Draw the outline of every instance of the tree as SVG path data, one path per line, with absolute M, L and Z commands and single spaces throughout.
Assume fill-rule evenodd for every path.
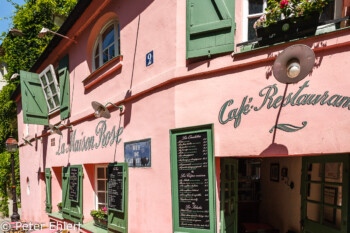
M 38 34 L 43 27 L 56 31 L 60 28 L 53 23 L 53 15 L 59 15 L 67 17 L 76 4 L 77 0 L 25 0 L 25 4 L 21 6 L 15 3 L 11 0 L 6 0 L 15 6 L 15 12 L 12 18 L 13 27 L 22 31 L 23 36 L 13 35 L 10 33 L 3 33 L 1 36 L 3 42 L 1 46 L 3 50 L 0 56 L 0 61 L 7 63 L 8 74 L 4 76 L 8 83 L 0 92 L 0 199 L 0 211 L 3 215 L 8 216 L 8 206 L 7 208 L 8 193 L 11 189 L 11 176 L 10 155 L 5 148 L 5 141 L 10 135 L 17 136 L 17 118 L 16 103 L 10 99 L 20 80 L 9 80 L 14 73 L 19 73 L 20 70 L 29 70 L 33 65 L 53 37 L 48 35 L 43 38 L 38 38 Z M 17 152 L 15 158 L 15 164 L 17 188 L 17 195 L 20 196 L 19 161 Z

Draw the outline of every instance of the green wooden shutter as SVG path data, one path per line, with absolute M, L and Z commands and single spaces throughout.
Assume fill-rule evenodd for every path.
M 31 124 L 48 125 L 48 110 L 46 101 L 39 78 L 39 74 L 24 71 L 20 71 L 21 96 L 22 100 L 23 118 L 24 123 Z
M 46 211 L 47 213 L 51 213 L 52 211 L 52 196 L 51 189 L 51 172 L 50 168 L 46 168 L 45 170 L 45 174 L 46 192 Z
M 107 195 L 108 217 L 108 232 L 115 232 L 115 231 L 123 233 L 127 233 L 128 231 L 128 164 L 126 163 L 112 163 L 108 165 L 107 175 L 108 179 L 107 190 Z M 114 168 L 112 167 L 122 167 L 123 171 L 123 192 L 122 197 L 123 195 L 122 204 L 122 210 L 119 210 L 111 208 L 109 204 L 109 186 L 110 170 Z
M 233 0 L 187 0 L 186 27 L 187 58 L 191 58 L 205 56 L 209 56 L 216 54 L 227 52 L 232 52 L 234 49 L 234 32 L 235 28 L 234 15 L 235 10 L 233 5 L 235 4 Z
M 82 223 L 83 219 L 83 169 L 81 165 L 72 165 L 74 166 L 67 167 L 63 167 L 62 170 L 62 214 L 63 218 L 67 219 L 75 223 L 79 223 L 78 222 Z M 70 173 L 70 169 L 73 168 L 77 168 L 78 170 L 78 198 L 75 202 L 75 200 L 70 200 L 69 197 L 69 189 Z
M 59 65 L 59 69 L 58 76 L 59 74 L 60 92 L 60 112 L 61 120 L 63 120 L 69 117 L 70 113 L 70 89 L 69 68 L 69 58 L 67 54 L 63 59 L 60 60 Z

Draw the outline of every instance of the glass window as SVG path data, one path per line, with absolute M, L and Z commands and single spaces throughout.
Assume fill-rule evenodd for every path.
M 120 28 L 118 22 L 114 22 L 107 24 L 107 26 L 102 29 L 96 41 L 93 58 L 93 66 L 94 70 L 98 69 L 101 66 L 120 54 Z
M 244 5 L 245 10 L 244 25 L 243 29 L 244 27 L 243 35 L 244 33 L 243 39 L 244 41 L 249 40 L 256 38 L 255 28 L 254 30 L 253 26 L 256 20 L 257 20 L 261 17 L 264 12 L 264 10 L 267 6 L 267 0 L 245 0 L 245 7 Z
M 95 178 L 96 182 L 95 186 L 96 196 L 96 209 L 102 209 L 105 207 L 107 207 L 107 166 L 96 166 Z
M 39 79 L 41 83 L 41 84 L 47 104 L 49 112 L 50 113 L 59 108 L 60 104 L 60 93 L 57 79 L 56 75 L 55 70 L 52 65 L 49 65 L 44 71 L 39 74 Z

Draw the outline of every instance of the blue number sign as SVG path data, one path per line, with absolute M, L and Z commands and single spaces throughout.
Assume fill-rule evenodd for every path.
M 151 139 L 144 139 L 144 140 L 128 142 L 124 143 L 124 150 L 125 162 L 127 162 L 129 167 L 150 167 L 151 165 Z
M 146 66 L 149 66 L 153 64 L 153 51 L 152 51 L 146 54 Z

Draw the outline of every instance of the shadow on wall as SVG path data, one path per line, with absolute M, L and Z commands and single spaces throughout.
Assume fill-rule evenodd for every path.
M 262 151 L 260 155 L 266 156 L 267 155 L 277 155 L 275 156 L 282 155 L 288 155 L 288 148 L 284 145 L 275 143 L 271 143 L 264 151 Z

